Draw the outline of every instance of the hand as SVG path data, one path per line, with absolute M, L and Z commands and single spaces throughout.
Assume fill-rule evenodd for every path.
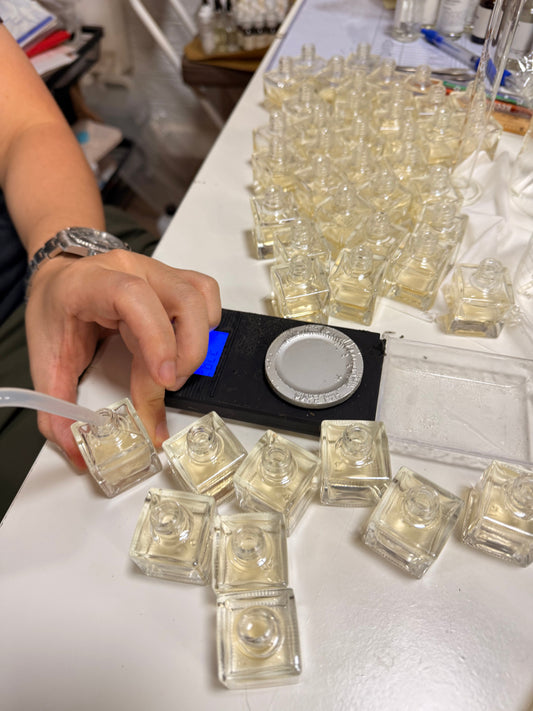
M 114 250 L 106 254 L 83 258 L 62 255 L 44 263 L 33 277 L 26 313 L 26 327 L 32 378 L 36 390 L 75 402 L 79 377 L 92 360 L 98 341 L 110 332 L 118 331 L 133 357 L 130 383 L 132 400 L 156 448 L 168 437 L 164 399 L 164 389 L 178 390 L 204 360 L 207 352 L 209 330 L 219 323 L 221 312 L 219 289 L 215 280 L 198 272 L 174 269 L 152 258 L 122 250 Z M 70 430 L 70 421 L 39 412 L 38 423 L 43 435 L 60 446 L 72 462 L 82 469 L 85 465 Z

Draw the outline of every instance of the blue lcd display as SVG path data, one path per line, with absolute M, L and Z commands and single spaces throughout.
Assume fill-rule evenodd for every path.
M 228 337 L 229 333 L 221 331 L 214 330 L 209 333 L 209 340 L 207 356 L 202 364 L 195 372 L 195 374 L 211 377 L 214 375 Z

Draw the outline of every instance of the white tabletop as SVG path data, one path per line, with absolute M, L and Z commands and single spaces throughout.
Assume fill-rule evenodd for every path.
M 314 500 L 289 540 L 289 579 L 295 593 L 302 649 L 303 671 L 298 685 L 230 692 L 218 682 L 215 646 L 215 599 L 211 589 L 146 577 L 128 560 L 128 549 L 145 494 L 150 487 L 173 488 L 168 469 L 116 498 L 106 500 L 87 475 L 77 474 L 49 444 L 42 451 L 0 528 L 0 681 L 2 708 L 11 711 L 94 711 L 98 709 L 255 709 L 351 709 L 394 711 L 418 709 L 527 711 L 533 701 L 533 566 L 523 570 L 473 550 L 452 537 L 425 578 L 417 581 L 383 561 L 362 544 L 359 534 L 368 517 L 369 509 L 325 507 Z M 259 70 L 200 171 L 157 250 L 156 257 L 170 264 L 211 273 L 220 282 L 224 307 L 264 313 L 270 290 L 268 264 L 253 258 L 249 234 L 252 223 L 249 201 L 251 130 L 265 122 Z M 494 164 L 481 163 L 476 170 L 486 189 L 482 199 L 467 209 L 472 219 L 463 251 L 473 255 L 485 249 L 515 264 L 532 230 L 532 221 L 515 210 L 500 188 L 520 140 L 506 134 Z M 371 329 L 382 333 L 391 331 L 411 339 L 524 357 L 531 354 L 531 342 L 520 329 L 506 329 L 498 339 L 482 341 L 442 335 L 435 324 L 387 302 L 380 305 Z M 283 49 L 299 46 L 303 26 L 306 41 L 315 40 L 323 55 L 335 44 L 346 54 L 363 38 L 354 9 L 343 10 L 347 3 L 309 0 L 296 4 L 297 21 L 290 27 Z M 80 403 L 92 407 L 102 407 L 128 394 L 127 354 L 118 339 L 111 339 L 98 355 L 80 389 Z M 476 482 L 481 472 L 392 454 L 393 471 L 404 464 L 459 495 Z M 249 424 L 227 423 L 248 450 L 263 432 Z M 192 415 L 169 409 L 170 433 L 177 432 L 195 419 Z M 358 13 L 379 19 L 383 11 L 378 0 L 359 0 Z M 289 435 L 312 452 L 317 450 L 316 439 Z M 307 20 L 312 14 L 323 17 L 319 27 Z M 277 58 L 274 46 L 263 66 Z M 328 35 L 328 46 L 319 44 Z

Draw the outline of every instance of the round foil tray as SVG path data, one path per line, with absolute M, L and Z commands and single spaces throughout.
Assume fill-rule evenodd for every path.
M 269 346 L 265 359 L 265 369 L 267 380 L 275 392 L 284 400 L 297 406 L 308 409 L 317 409 L 330 407 L 346 401 L 359 387 L 363 373 L 363 358 L 360 350 L 353 340 L 338 330 L 328 326 L 311 324 L 288 329 L 281 334 Z

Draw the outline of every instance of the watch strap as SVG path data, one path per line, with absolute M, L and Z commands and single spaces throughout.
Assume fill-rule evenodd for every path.
M 26 299 L 28 295 L 30 283 L 33 276 L 43 262 L 62 254 L 69 254 L 82 257 L 105 253 L 114 249 L 121 249 L 130 250 L 130 247 L 121 240 L 110 233 L 99 231 L 89 228 L 75 227 L 77 228 L 67 228 L 58 232 L 55 236 L 48 240 L 33 256 L 28 265 L 25 278 L 26 286 Z

